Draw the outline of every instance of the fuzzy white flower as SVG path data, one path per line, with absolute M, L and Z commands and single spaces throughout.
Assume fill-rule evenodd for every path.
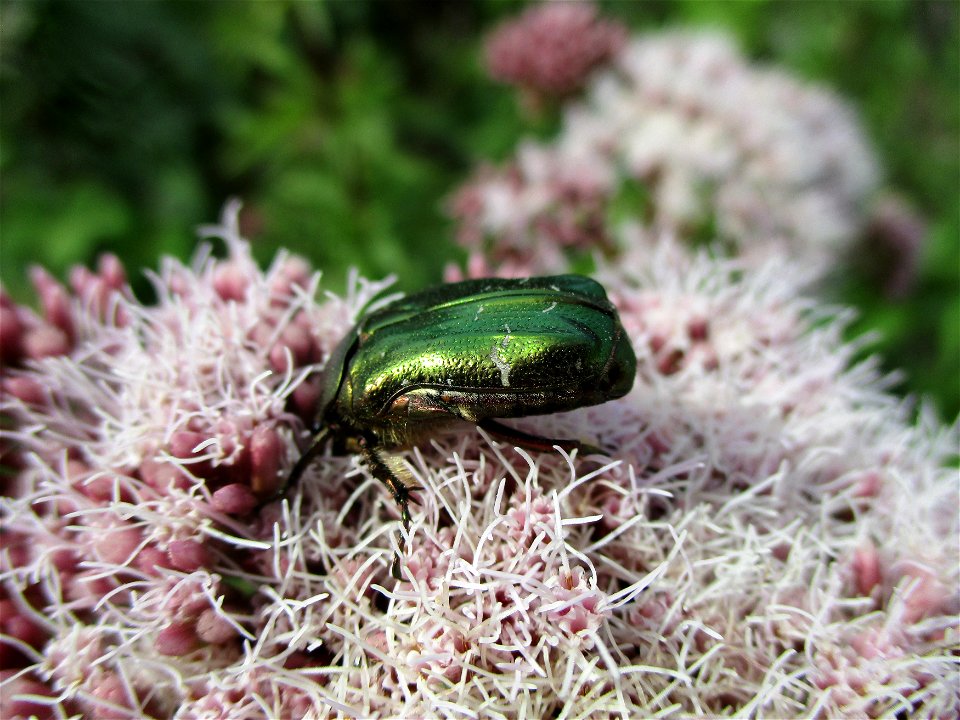
M 750 270 L 662 245 L 600 272 L 638 353 L 638 380 L 630 395 L 602 406 L 519 422 L 527 430 L 603 444 L 610 456 L 533 455 L 494 443 L 475 430 L 441 437 L 402 455 L 423 500 L 408 534 L 383 488 L 352 457 L 321 457 L 284 499 L 257 507 L 257 489 L 273 490 L 290 469 L 316 401 L 315 372 L 379 285 L 355 281 L 347 297 L 317 296 L 317 276 L 284 254 L 264 273 L 253 265 L 230 210 L 214 233 L 226 239 L 229 255 L 221 261 L 204 250 L 190 268 L 168 261 L 156 279 L 159 302 L 144 307 L 118 282 L 105 295 L 116 314 L 64 292 L 66 310 L 39 319 L 15 307 L 24 333 L 54 321 L 75 328 L 64 351 L 4 368 L 4 440 L 15 444 L 15 480 L 2 500 L 3 701 L 6 712 L 15 715 L 179 718 L 668 716 L 955 716 L 958 711 L 958 478 L 950 462 L 958 434 L 923 415 L 915 427 L 870 364 L 850 367 L 854 349 L 841 340 L 842 321 L 796 296 L 801 275 L 778 261 Z M 399 550 L 402 581 L 388 573 Z

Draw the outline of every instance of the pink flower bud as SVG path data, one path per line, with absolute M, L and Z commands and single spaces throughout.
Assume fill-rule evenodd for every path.
M 3 305 L 0 309 L 0 360 L 4 363 L 13 363 L 19 360 L 22 350 L 24 328 L 16 308 Z
M 76 549 L 63 547 L 50 552 L 50 559 L 53 565 L 61 572 L 75 572 L 79 563 L 79 559 Z
M 10 718 L 36 718 L 36 720 L 48 720 L 57 716 L 53 699 L 56 695 L 48 686 L 28 676 L 13 677 L 15 673 L 9 670 L 0 671 L 0 678 L 3 682 L 3 716 Z M 20 696 L 35 696 L 52 698 L 49 704 L 36 700 L 26 698 Z
M 170 559 L 168 555 L 152 544 L 143 548 L 137 555 L 135 564 L 137 568 L 149 574 L 154 575 L 159 574 L 159 569 L 169 567 L 170 563 Z
M 852 561 L 852 567 L 857 591 L 861 597 L 869 597 L 874 589 L 882 582 L 882 573 L 879 554 L 873 544 L 869 543 L 856 549 Z
M 184 459 L 192 458 L 195 453 L 195 448 L 208 438 L 199 433 L 187 431 L 177 431 L 171 436 L 170 443 L 170 453 L 176 457 Z
M 25 567 L 30 563 L 31 559 L 30 545 L 26 537 L 18 533 L 12 532 L 2 532 L 0 536 L 0 569 L 6 570 L 12 568 Z
M 182 470 L 173 463 L 158 461 L 148 456 L 141 464 L 139 471 L 140 478 L 151 487 L 161 492 L 168 492 L 175 488 L 186 489 L 190 486 L 191 482 L 184 474 Z
M 261 320 L 249 331 L 248 336 L 251 342 L 258 347 L 266 347 L 272 340 L 275 330 L 275 326 L 272 321 Z
M 310 656 L 302 652 L 293 652 L 284 660 L 284 669 L 296 669 L 308 667 L 310 663 Z
M 92 500 L 103 502 L 111 500 L 114 496 L 115 480 L 113 477 L 101 474 L 82 481 L 77 483 L 77 487 L 84 495 Z
M 45 403 L 47 395 L 42 385 L 36 380 L 31 377 L 23 376 L 9 377 L 3 378 L 2 385 L 4 391 L 17 398 L 25 404 L 39 406 Z
M 67 354 L 71 348 L 71 342 L 69 336 L 61 329 L 52 325 L 42 325 L 28 331 L 23 339 L 23 349 L 26 356 L 32 359 L 39 359 Z
M 3 601 L 0 605 L 0 625 L 3 629 L 3 633 L 19 640 L 35 648 L 40 648 L 48 638 L 48 634 L 44 628 L 34 622 L 31 618 L 20 613 L 9 606 L 14 605 L 8 601 Z
M 118 322 L 118 317 L 108 317 L 108 312 L 111 311 L 112 298 L 123 284 L 123 272 L 118 260 L 114 257 L 113 261 L 117 267 L 112 267 L 110 262 L 106 263 L 107 270 L 110 275 L 110 280 L 99 274 L 94 273 L 84 266 L 74 266 L 70 272 L 70 283 L 75 293 L 83 302 L 86 309 L 101 321 Z M 101 269 L 105 264 L 101 262 Z M 115 285 L 111 283 L 120 283 Z
M 76 295 L 82 298 L 90 298 L 96 293 L 99 282 L 99 278 L 89 269 L 82 265 L 75 265 L 70 270 L 68 274 L 70 285 Z
M 98 274 L 108 287 L 114 290 L 121 290 L 126 283 L 126 274 L 123 265 L 118 257 L 111 253 L 106 253 L 100 256 L 98 264 Z
M 690 339 L 694 341 L 705 341 L 709 336 L 709 320 L 705 317 L 693 317 L 687 323 L 687 333 Z
M 91 609 L 97 605 L 105 595 L 113 592 L 118 587 L 114 576 L 104 576 L 100 570 L 92 571 L 85 570 L 69 577 L 69 583 L 64 583 L 64 597 L 73 602 L 80 608 L 87 608 Z M 122 594 L 113 596 L 114 602 L 123 602 Z
M 71 480 L 71 484 L 81 493 L 92 500 L 100 502 L 112 499 L 114 494 L 114 476 L 91 472 L 89 466 L 78 460 L 67 461 L 66 476 Z
M 316 415 L 318 410 L 317 405 L 319 401 L 321 393 L 321 378 L 318 374 L 304 380 L 301 384 L 297 386 L 292 395 L 292 403 L 294 411 L 302 418 L 311 421 Z
M 187 572 L 191 572 L 210 564 L 210 555 L 208 550 L 202 543 L 192 540 L 179 540 L 168 543 L 168 554 L 171 567 Z
M 274 494 L 280 486 L 279 470 L 284 458 L 284 448 L 280 437 L 274 428 L 262 424 L 254 430 L 250 440 L 251 467 L 250 486 L 253 492 L 258 496 L 262 497 Z
M 143 539 L 142 532 L 136 528 L 128 527 L 123 527 L 115 529 L 103 529 L 101 534 L 94 542 L 95 549 L 100 558 L 105 562 L 117 564 L 126 564 L 134 555 Z
M 214 273 L 213 284 L 214 289 L 223 300 L 240 302 L 245 298 L 250 279 L 241 266 L 236 262 L 228 262 L 219 266 Z
M 30 276 L 39 297 L 45 319 L 52 325 L 62 330 L 69 343 L 73 342 L 75 329 L 70 304 L 70 299 L 66 289 L 41 267 L 33 266 L 30 270 Z
M 174 622 L 158 632 L 154 647 L 159 654 L 170 656 L 182 656 L 191 652 L 198 647 L 198 638 L 192 627 L 186 623 Z
M 880 492 L 884 484 L 884 480 L 881 472 L 873 469 L 862 474 L 856 481 L 854 485 L 854 496 L 860 498 L 867 498 L 876 497 Z
M 132 713 L 127 708 L 131 707 L 126 685 L 122 679 L 114 673 L 103 672 L 98 674 L 96 682 L 90 693 L 94 699 L 101 701 L 105 704 L 95 704 L 95 711 L 89 715 L 106 720 L 120 720 L 129 718 L 141 713 Z
M 949 599 L 949 591 L 939 580 L 932 569 L 917 562 L 909 562 L 903 563 L 901 585 L 906 588 L 903 594 L 905 610 L 903 618 L 906 623 L 916 623 L 926 617 L 932 616 L 942 612 Z
M 280 338 L 271 350 L 270 355 L 271 367 L 277 372 L 287 372 L 289 363 L 288 356 L 292 359 L 294 368 L 310 362 L 312 357 L 315 353 L 315 344 L 310 334 L 298 325 L 292 324 L 284 328 Z
M 212 507 L 220 512 L 236 515 L 245 515 L 254 509 L 259 502 L 249 486 L 239 483 L 232 483 L 215 491 L 212 496 Z
M 196 632 L 199 638 L 205 642 L 212 644 L 223 644 L 238 637 L 236 628 L 217 612 L 212 609 L 206 609 L 200 615 L 197 621 Z
M 274 278 L 271 285 L 271 294 L 278 299 L 273 302 L 278 302 L 279 298 L 291 295 L 293 287 L 299 287 L 304 288 L 308 287 L 312 273 L 310 267 L 304 259 L 296 256 L 288 258 L 281 268 L 280 272 Z

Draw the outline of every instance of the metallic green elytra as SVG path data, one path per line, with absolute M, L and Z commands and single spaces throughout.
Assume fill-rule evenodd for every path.
M 577 441 L 539 438 L 498 423 L 495 419 L 544 414 L 598 404 L 624 395 L 633 387 L 637 360 L 616 311 L 600 284 L 584 276 L 563 275 L 520 279 L 482 279 L 442 285 L 401 298 L 363 317 L 327 358 L 314 442 L 293 468 L 288 484 L 294 483 L 328 441 L 334 453 L 360 453 L 374 476 L 385 483 L 399 507 L 404 525 L 409 526 L 411 489 L 398 478 L 388 453 L 411 447 L 454 425 L 479 425 L 496 438 L 534 449 L 591 447 Z

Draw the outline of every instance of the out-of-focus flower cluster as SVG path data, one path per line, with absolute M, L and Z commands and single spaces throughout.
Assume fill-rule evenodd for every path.
M 485 52 L 487 68 L 491 76 L 500 81 L 516 85 L 537 96 L 561 97 L 580 90 L 593 70 L 608 62 L 623 45 L 627 37 L 627 29 L 618 23 L 599 19 L 595 5 L 583 2 L 552 2 L 531 7 L 517 19 L 506 22 L 493 32 L 487 41 Z
M 657 237 L 663 230 L 690 243 L 718 241 L 744 260 L 756 265 L 773 256 L 789 256 L 823 272 L 842 257 L 864 228 L 879 178 L 875 160 L 850 109 L 829 91 L 802 83 L 782 71 L 752 66 L 741 57 L 727 38 L 712 33 L 672 32 L 636 36 L 611 56 L 607 69 L 590 75 L 583 98 L 565 106 L 560 134 L 551 142 L 523 141 L 512 159 L 500 166 L 483 166 L 452 198 L 449 210 L 457 222 L 457 240 L 471 252 L 469 274 L 555 272 L 568 268 L 570 251 L 615 255 L 619 248 L 632 246 L 638 236 Z M 502 36 L 534 53 L 532 20 L 526 16 L 490 39 L 487 55 L 509 57 Z M 540 62 L 566 62 L 560 54 L 543 53 Z M 563 9 L 550 4 L 529 14 L 561 13 Z
M 406 534 L 387 493 L 354 458 L 323 456 L 282 500 L 259 504 L 281 485 L 307 436 L 323 361 L 380 286 L 355 280 L 345 298 L 318 294 L 319 278 L 301 260 L 282 255 L 263 273 L 252 262 L 231 210 L 213 233 L 227 241 L 226 259 L 203 251 L 189 268 L 170 260 L 153 279 L 158 301 L 149 307 L 135 300 L 116 261 L 74 274 L 71 291 L 37 272 L 41 313 L 4 301 L 3 460 L 11 468 L 2 502 L 2 697 L 4 716 L 209 718 L 394 717 L 888 716 L 957 717 L 959 484 L 950 462 L 958 434 L 926 420 L 913 427 L 871 364 L 850 366 L 854 348 L 841 341 L 842 322 L 799 298 L 790 266 L 769 262 L 753 269 L 661 248 L 600 271 L 639 357 L 636 387 L 622 400 L 566 414 L 518 421 L 525 430 L 602 445 L 608 456 L 533 455 L 492 442 L 472 428 L 402 454 L 422 501 Z M 402 581 L 389 576 L 395 550 L 400 550 Z

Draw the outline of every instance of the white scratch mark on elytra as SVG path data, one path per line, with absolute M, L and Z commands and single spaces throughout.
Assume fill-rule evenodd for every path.
M 509 374 L 511 370 L 511 366 L 500 354 L 501 348 L 506 348 L 511 340 L 510 330 L 508 325 L 504 325 L 506 333 L 503 339 L 498 343 L 494 343 L 489 354 L 491 360 L 500 372 L 501 378 L 501 382 L 504 387 L 509 387 Z

